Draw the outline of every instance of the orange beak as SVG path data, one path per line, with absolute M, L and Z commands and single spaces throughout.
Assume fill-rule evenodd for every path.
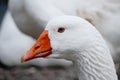
M 37 41 L 33 46 L 27 53 L 28 54 L 24 55 L 21 59 L 21 63 L 22 62 L 28 61 L 35 58 L 45 57 L 51 54 L 52 53 L 52 49 L 50 45 L 50 41 L 48 37 L 48 31 L 46 30 L 44 31 L 43 32 L 40 36 Z

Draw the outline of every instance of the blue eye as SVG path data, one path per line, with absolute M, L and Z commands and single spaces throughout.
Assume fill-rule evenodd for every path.
M 58 32 L 61 33 L 63 33 L 65 30 L 65 28 L 61 27 L 59 29 L 58 27 Z

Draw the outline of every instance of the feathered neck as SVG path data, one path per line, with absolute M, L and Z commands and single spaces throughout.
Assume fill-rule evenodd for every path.
M 100 41 L 99 39 L 96 43 L 95 41 L 93 45 L 93 43 L 89 43 L 91 44 L 91 47 L 88 49 L 76 54 L 74 54 L 74 59 L 76 60 L 72 61 L 76 64 L 74 64 L 77 70 L 77 75 L 78 73 L 79 80 L 118 80 L 117 77 L 114 64 L 108 48 L 107 47 L 107 46 L 101 43 L 100 45 L 99 41 Z

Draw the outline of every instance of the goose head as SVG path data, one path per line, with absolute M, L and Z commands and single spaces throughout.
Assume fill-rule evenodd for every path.
M 88 22 L 81 18 L 73 16 L 62 16 L 51 20 L 47 25 L 43 33 L 42 33 L 37 41 L 33 47 L 28 51 L 26 55 L 23 56 L 21 60 L 22 62 L 30 60 L 35 58 L 46 57 L 62 58 L 67 59 L 73 61 L 73 63 L 76 67 L 78 75 L 80 80 L 117 80 L 116 72 L 115 69 L 113 61 L 108 48 L 104 40 L 100 34 L 95 28 L 94 26 L 93 26 Z
M 62 16 L 51 20 L 47 25 L 44 31 L 39 38 L 36 43 L 24 57 L 22 57 L 22 61 L 24 61 L 35 58 L 40 57 L 45 57 L 49 55 L 49 57 L 62 58 L 68 59 L 72 59 L 74 53 L 78 54 L 75 52 L 80 52 L 85 50 L 88 49 L 95 38 L 96 36 L 100 36 L 101 35 L 95 33 L 98 33 L 93 26 L 83 19 L 78 17 L 72 16 Z
M 25 56 L 23 56 L 21 60 L 24 62 L 25 61 L 36 58 L 43 57 L 48 57 L 63 58 L 72 60 L 74 56 L 72 55 L 77 54 L 82 54 L 83 51 L 86 51 L 90 49 L 98 46 L 99 44 L 100 43 L 101 45 L 101 43 L 105 45 L 105 48 L 107 48 L 106 44 L 104 40 L 100 34 L 95 28 L 95 27 L 85 20 L 79 17 L 73 16 L 60 16 L 62 17 L 55 18 L 50 21 L 49 22 L 46 27 L 42 34 L 40 36 L 34 46 L 29 50 Z M 108 48 L 106 51 L 108 51 L 109 52 Z M 96 44 L 98 43 L 98 45 Z

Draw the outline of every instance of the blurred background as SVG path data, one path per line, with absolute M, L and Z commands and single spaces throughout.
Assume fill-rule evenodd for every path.
M 0 3 L 0 25 L 1 23 L 1 22 L 5 13 L 6 9 L 7 9 L 8 1 L 9 0 L 1 0 Z
M 38 59 L 25 63 L 21 63 L 20 60 L 21 56 L 26 53 L 27 50 L 33 45 L 40 34 L 43 30 L 45 25 L 46 25 L 49 20 L 55 17 L 63 15 L 72 15 L 81 17 L 87 20 L 88 21 L 98 29 L 105 39 L 111 51 L 112 56 L 115 63 L 118 76 L 119 78 L 120 74 L 120 69 L 119 65 L 120 57 L 120 20 L 119 22 L 120 16 L 120 0 L 92 0 L 88 1 L 84 0 L 60 0 L 62 1 L 56 0 L 49 0 L 51 1 L 45 0 L 46 1 L 38 0 L 9 0 L 11 1 L 5 0 L 0 0 L 0 80 L 78 80 L 78 78 L 75 73 L 76 73 L 74 69 L 71 61 L 63 60 L 56 60 Z

